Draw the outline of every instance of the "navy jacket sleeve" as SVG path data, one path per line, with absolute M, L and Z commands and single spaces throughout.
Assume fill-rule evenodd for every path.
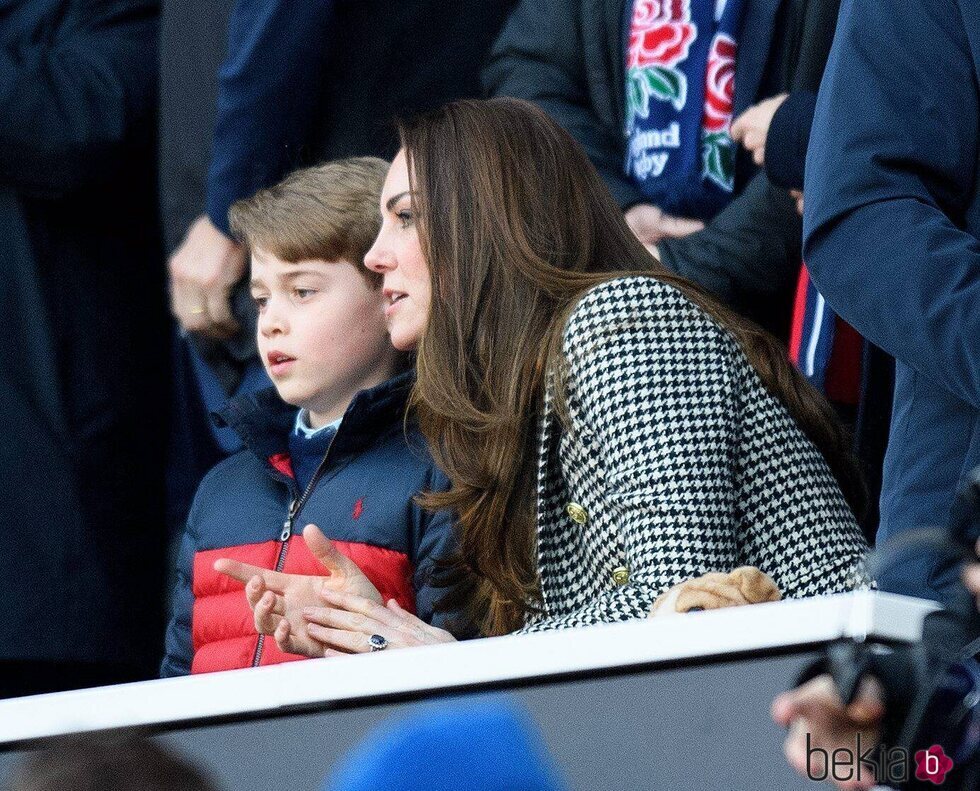
M 590 104 L 587 94 L 582 38 L 575 5 L 564 0 L 522 0 L 506 24 L 493 49 L 483 76 L 484 89 L 490 94 L 525 99 L 540 106 L 579 142 L 599 172 L 613 196 L 624 209 L 642 201 L 642 192 L 624 175 L 623 140 L 613 130 L 602 124 Z
M 170 619 L 165 638 L 165 654 L 160 670 L 160 677 L 190 675 L 193 656 L 192 619 L 194 598 L 192 585 L 193 581 L 193 563 L 197 545 L 196 534 L 192 527 L 196 518 L 193 507 L 182 539 L 177 561 L 176 576 L 172 597 Z
M 980 243 L 974 235 L 962 229 L 966 208 L 973 195 L 977 168 L 978 124 L 977 82 L 958 3 L 951 0 L 845 0 L 826 73 L 820 89 L 806 166 L 805 257 L 815 283 L 837 312 L 873 343 L 965 401 L 980 409 L 980 360 L 975 341 L 980 333 Z
M 700 285 L 728 304 L 742 308 L 749 302 L 762 296 L 774 297 L 788 292 L 798 272 L 801 253 L 801 223 L 793 200 L 785 190 L 773 186 L 761 171 L 750 181 L 745 190 L 700 231 L 682 238 L 664 238 L 657 246 L 660 257 L 665 266 Z
M 767 135 L 765 147 L 765 167 L 771 183 L 786 189 L 803 190 L 805 161 L 816 103 L 816 94 L 810 91 L 793 91 L 774 113 Z
M 206 211 L 214 225 L 228 234 L 228 208 L 236 201 L 272 184 L 301 162 L 301 149 L 308 141 L 326 56 L 327 33 L 332 19 L 333 0 L 237 0 L 229 20 L 228 55 L 219 71 L 217 113 L 207 188 Z
M 116 155 L 129 139 L 138 139 L 134 127 L 153 125 L 157 78 L 157 0 L 90 0 L 72 3 L 53 31 L 37 30 L 24 47 L 15 52 L 0 46 L 0 183 L 53 198 L 111 175 L 110 169 L 123 160 Z

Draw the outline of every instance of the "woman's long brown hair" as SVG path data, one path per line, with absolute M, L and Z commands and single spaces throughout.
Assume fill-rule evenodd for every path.
M 514 99 L 463 100 L 400 124 L 401 143 L 407 155 L 421 246 L 431 272 L 432 310 L 417 351 L 417 380 L 412 403 L 435 458 L 452 482 L 450 491 L 423 496 L 424 506 L 455 511 L 461 543 L 450 574 L 454 587 L 444 606 L 463 606 L 484 635 L 497 635 L 519 628 L 538 603 L 535 551 L 537 433 L 547 369 L 560 361 L 560 340 L 565 321 L 581 296 L 597 284 L 624 274 L 647 274 L 677 288 L 732 334 L 768 390 L 782 401 L 810 440 L 821 450 L 853 510 L 863 510 L 864 488 L 846 436 L 829 405 L 791 365 L 780 342 L 715 300 L 697 286 L 665 269 L 639 242 L 582 149 L 569 134 L 534 105 Z

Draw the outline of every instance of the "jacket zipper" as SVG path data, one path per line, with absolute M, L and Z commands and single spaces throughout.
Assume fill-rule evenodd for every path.
M 283 527 L 278 539 L 280 543 L 276 564 L 274 568 L 275 572 L 281 572 L 284 568 L 289 541 L 292 535 L 295 520 L 300 510 L 308 499 L 325 469 L 330 451 L 340 429 L 332 437 L 322 460 L 318 466 L 306 488 L 299 498 L 295 498 L 291 501 Z M 251 666 L 257 668 L 260 664 L 266 635 L 260 633 L 257 643 Z

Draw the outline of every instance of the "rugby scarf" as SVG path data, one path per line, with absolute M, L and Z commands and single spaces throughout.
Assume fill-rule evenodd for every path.
M 651 202 L 670 214 L 709 220 L 730 201 L 734 187 L 735 147 L 729 133 L 732 118 L 737 40 L 745 0 L 629 0 L 626 4 L 627 47 L 626 60 L 625 172 Z

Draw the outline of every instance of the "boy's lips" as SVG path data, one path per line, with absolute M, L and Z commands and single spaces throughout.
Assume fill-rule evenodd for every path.
M 277 351 L 270 351 L 267 356 L 269 371 L 272 376 L 279 376 L 288 372 L 292 365 L 296 361 L 293 357 Z

